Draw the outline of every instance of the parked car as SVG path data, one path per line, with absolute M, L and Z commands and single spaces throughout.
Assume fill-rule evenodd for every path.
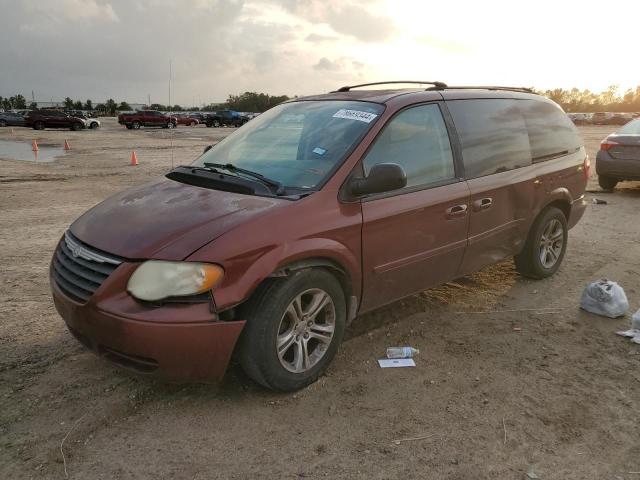
M 633 115 L 630 113 L 615 113 L 611 118 L 609 122 L 610 124 L 615 125 L 624 125 L 633 119 Z
M 127 129 L 138 129 L 142 127 L 152 127 L 175 128 L 177 124 L 177 118 L 174 116 L 167 115 L 155 110 L 140 110 L 142 111 L 130 112 L 124 112 L 118 115 L 118 123 L 126 126 Z
M 634 119 L 615 132 L 604 139 L 596 156 L 596 171 L 598 175 L 599 185 L 605 190 L 613 190 L 620 181 L 627 180 L 640 180 L 640 119 Z
M 595 125 L 605 125 L 610 124 L 611 120 L 613 117 L 613 113 L 605 112 L 597 112 L 592 115 L 591 123 Z
M 591 122 L 591 118 L 590 114 L 586 113 L 569 113 L 568 115 L 571 120 L 572 120 L 574 124 L 579 125 L 583 125 L 590 124 Z
M 227 126 L 240 127 L 249 121 L 247 117 L 241 115 L 237 112 L 230 110 L 220 110 L 222 111 L 212 112 L 205 116 L 205 123 L 207 127 L 216 127 Z
M 272 108 L 211 148 L 189 165 L 176 167 L 160 180 L 119 193 L 89 210 L 72 224 L 59 242 L 49 270 L 54 303 L 74 336 L 84 345 L 116 363 L 136 371 L 176 379 L 209 380 L 221 378 L 233 352 L 249 376 L 266 387 L 284 391 L 300 389 L 322 375 L 336 353 L 347 325 L 358 315 L 512 257 L 520 275 L 538 279 L 553 275 L 561 265 L 568 243 L 568 231 L 581 219 L 586 207 L 584 195 L 590 163 L 578 131 L 556 103 L 523 89 L 457 87 L 437 83 L 427 90 L 363 90 L 347 86 L 334 93 L 295 99 Z
M 184 114 L 174 114 L 177 120 L 177 124 L 180 125 L 192 126 L 193 127 L 197 126 L 200 122 L 197 118 L 191 116 L 183 113 Z
M 18 113 L 8 112 L 0 112 L 0 127 L 15 126 L 24 126 L 25 122 L 24 117 Z
M 29 112 L 24 118 L 25 122 L 24 126 L 39 130 L 47 128 L 67 128 L 75 131 L 83 129 L 86 127 L 85 120 L 76 116 L 72 116 L 64 112 L 56 110 L 35 110 Z

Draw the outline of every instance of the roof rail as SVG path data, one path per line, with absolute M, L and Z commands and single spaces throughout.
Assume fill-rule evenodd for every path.
M 440 89 L 447 88 L 447 85 L 445 83 L 437 81 L 423 81 L 404 80 L 400 81 L 388 81 L 368 83 L 348 86 L 344 86 L 335 91 L 330 93 L 347 92 L 354 88 L 364 87 L 369 86 L 391 84 L 429 84 L 434 86 L 434 89 Z
M 529 93 L 535 93 L 532 89 L 524 87 L 517 87 L 495 86 L 450 86 L 440 87 L 436 85 L 427 89 L 428 90 L 440 90 L 445 88 L 448 90 L 454 90 L 477 89 L 493 90 L 504 91 L 513 91 Z

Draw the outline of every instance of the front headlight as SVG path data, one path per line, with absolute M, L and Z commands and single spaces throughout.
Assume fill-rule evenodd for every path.
M 220 283 L 224 275 L 224 271 L 220 265 L 190 262 L 175 262 L 151 260 L 140 265 L 131 276 L 127 286 L 127 291 L 136 298 L 147 301 L 157 301 L 169 297 L 194 295 L 202 293 L 212 289 Z

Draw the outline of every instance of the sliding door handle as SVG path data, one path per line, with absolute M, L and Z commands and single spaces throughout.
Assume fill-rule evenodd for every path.
M 491 207 L 493 202 L 491 198 L 483 198 L 473 202 L 473 207 L 474 211 L 478 211 L 490 208 Z

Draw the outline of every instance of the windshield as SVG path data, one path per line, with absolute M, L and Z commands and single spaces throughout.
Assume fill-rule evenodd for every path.
M 223 140 L 196 160 L 193 165 L 202 166 L 206 164 L 229 164 L 255 172 L 281 183 L 285 188 L 312 189 L 322 183 L 344 159 L 374 123 L 385 108 L 381 105 L 367 102 L 345 101 L 302 101 L 279 105 L 253 119 L 239 130 Z
M 640 120 L 636 119 L 626 124 L 621 128 L 618 130 L 617 134 L 619 134 L 640 135 Z

